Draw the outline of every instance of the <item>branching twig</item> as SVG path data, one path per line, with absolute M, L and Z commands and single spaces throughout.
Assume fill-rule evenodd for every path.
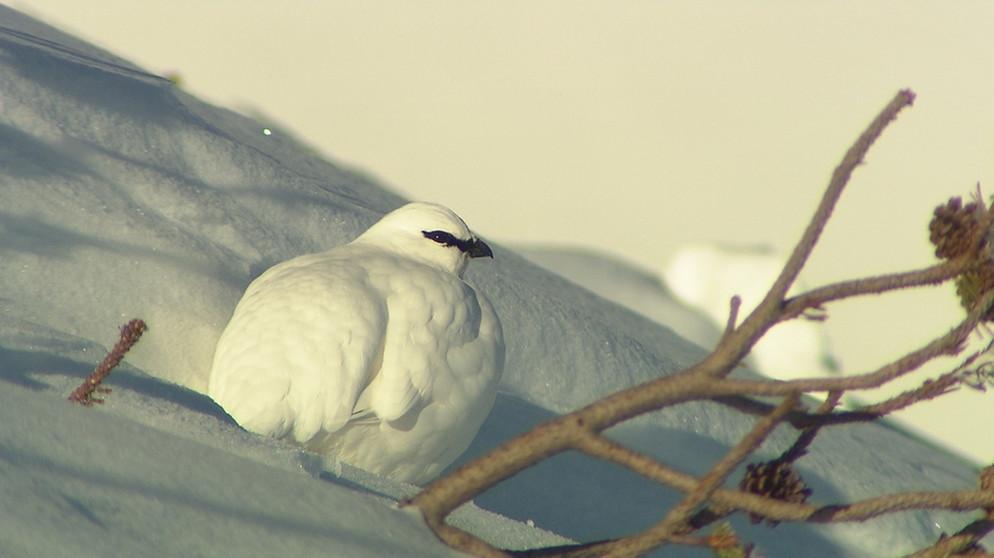
M 111 391 L 107 388 L 100 387 L 102 382 L 121 361 L 125 355 L 147 329 L 145 322 L 139 319 L 133 319 L 121 328 L 119 340 L 101 362 L 85 380 L 68 396 L 68 400 L 86 406 L 103 403 L 103 399 L 95 398 L 91 395 L 95 392 L 106 393 Z
M 881 416 L 886 415 L 908 407 L 916 403 L 936 398 L 955 390 L 956 386 L 963 382 L 959 371 L 952 371 L 933 379 L 926 380 L 918 387 L 904 392 L 879 403 L 863 406 L 858 410 Z
M 980 519 L 971 523 L 952 536 L 944 536 L 932 546 L 910 555 L 906 558 L 945 558 L 959 556 L 992 556 L 987 553 L 979 554 L 971 552 L 963 554 L 967 550 L 978 548 L 976 543 L 994 529 L 994 522 L 987 519 Z
M 722 335 L 722 340 L 733 332 L 734 332 L 738 318 L 738 316 L 741 306 L 741 297 L 734 295 L 729 299 L 729 314 L 726 321 L 726 325 Z M 722 343 L 720 339 L 719 344 Z
M 959 351 L 963 343 L 994 304 L 994 290 L 984 296 L 962 322 L 947 333 L 935 339 L 920 349 L 912 351 L 896 360 L 872 372 L 845 377 L 802 379 L 778 382 L 729 378 L 723 380 L 724 387 L 742 390 L 739 394 L 749 393 L 755 395 L 782 396 L 795 391 L 808 392 L 873 389 L 915 370 L 928 361 L 938 356 L 954 354 Z
M 741 510 L 775 521 L 807 521 L 823 523 L 864 521 L 890 512 L 926 509 L 945 509 L 953 511 L 966 511 L 994 506 L 994 493 L 986 490 L 938 492 L 912 492 L 879 496 L 843 505 L 818 505 L 785 502 L 733 489 L 717 489 L 710 498 L 718 507 Z M 695 477 L 670 468 L 648 457 L 600 436 L 590 436 L 583 445 L 585 453 L 623 464 L 634 471 L 673 488 L 686 492 L 693 490 L 700 482 Z M 602 541 L 597 545 L 612 545 L 618 541 Z M 534 555 L 548 555 L 537 551 Z M 569 555 L 562 553 L 554 555 Z
M 672 535 L 681 533 L 695 509 L 710 499 L 713 494 L 721 485 L 731 472 L 754 451 L 782 420 L 784 416 L 796 406 L 800 395 L 796 393 L 788 396 L 775 408 L 773 412 L 757 421 L 752 430 L 745 436 L 717 463 L 713 467 L 679 503 L 671 509 L 661 522 L 641 534 L 623 539 L 617 543 L 611 555 L 626 556 L 637 556 L 667 541 Z
M 787 299 L 787 293 L 814 248 L 855 168 L 861 164 L 869 148 L 902 109 L 912 104 L 915 94 L 907 90 L 898 93 L 849 149 L 835 171 L 813 217 L 770 290 L 753 311 L 738 324 L 739 299 L 731 298 L 728 321 L 717 347 L 700 362 L 680 372 L 614 393 L 577 411 L 545 423 L 455 470 L 448 477 L 435 481 L 402 505 L 417 507 L 437 535 L 455 548 L 483 556 L 505 556 L 479 539 L 446 524 L 445 516 L 475 495 L 546 458 L 571 449 L 624 466 L 648 478 L 686 493 L 683 499 L 654 527 L 630 537 L 573 546 L 513 552 L 515 556 L 554 556 L 585 557 L 638 554 L 668 541 L 701 544 L 704 539 L 687 535 L 728 512 L 743 511 L 768 520 L 821 522 L 862 521 L 881 514 L 904 510 L 938 508 L 957 511 L 994 508 L 994 491 L 913 492 L 881 496 L 852 503 L 825 506 L 805 503 L 810 491 L 797 476 L 793 491 L 768 492 L 748 476 L 742 485 L 750 491 L 720 488 L 730 472 L 752 452 L 778 423 L 785 422 L 803 430 L 794 444 L 772 464 L 788 466 L 803 455 L 821 427 L 872 420 L 888 412 L 943 393 L 964 380 L 961 367 L 922 386 L 877 405 L 847 412 L 833 412 L 844 391 L 876 388 L 913 371 L 934 358 L 959 352 L 968 336 L 982 320 L 991 319 L 994 292 L 981 287 L 972 291 L 967 318 L 946 334 L 876 370 L 855 376 L 783 381 L 738 379 L 727 376 L 772 326 L 839 299 L 938 283 L 976 272 L 979 266 L 991 264 L 983 254 L 986 234 L 954 237 L 941 251 L 949 255 L 948 245 L 958 249 L 948 262 L 917 270 L 828 285 Z M 604 437 L 600 432 L 623 421 L 664 407 L 708 399 L 750 414 L 763 415 L 752 430 L 701 479 L 688 475 Z M 961 222 L 966 211 L 970 234 L 990 229 L 994 213 L 979 205 L 977 213 L 961 208 L 958 199 L 937 210 L 933 236 L 945 239 L 942 233 Z M 813 413 L 792 410 L 800 393 L 829 392 L 828 400 Z M 751 398 L 763 396 L 785 397 L 777 407 Z
M 978 545 L 978 541 L 994 530 L 994 508 L 987 508 L 983 517 L 969 524 L 952 536 L 943 536 L 932 546 L 910 556 L 909 558 L 943 558 L 961 553 L 976 555 L 978 550 L 982 551 Z M 979 484 L 982 491 L 994 492 L 994 466 L 990 466 L 981 471 L 979 478 Z
M 787 414 L 783 421 L 798 429 L 807 429 L 807 428 L 868 422 L 878 419 L 881 415 L 860 410 L 836 412 L 827 414 L 813 413 L 801 411 L 793 411 Z M 713 397 L 710 400 L 746 414 L 759 416 L 769 414 L 774 407 L 769 404 L 741 395 Z
M 905 108 L 913 103 L 915 96 L 911 90 L 901 90 L 883 109 L 849 149 L 834 171 L 828 186 L 812 218 L 776 280 L 766 295 L 736 331 L 738 339 L 733 336 L 725 349 L 733 354 L 736 361 L 740 360 L 756 342 L 778 319 L 786 294 L 793 284 L 814 248 L 855 168 L 862 163 L 866 153 L 890 122 Z M 723 347 L 719 346 L 714 353 L 721 352 Z
M 953 278 L 977 264 L 968 258 L 962 258 L 945 262 L 921 269 L 900 273 L 889 274 L 835 283 L 814 289 L 786 299 L 781 312 L 780 321 L 789 320 L 802 314 L 808 309 L 820 307 L 828 302 L 871 294 L 880 294 L 897 290 L 938 284 Z
M 648 411 L 694 399 L 733 395 L 748 395 L 786 396 L 793 392 L 828 391 L 855 389 L 867 389 L 878 386 L 915 369 L 931 358 L 957 349 L 994 301 L 993 292 L 987 294 L 959 326 L 925 346 L 874 372 L 854 377 L 799 380 L 784 382 L 743 380 L 728 378 L 719 380 L 709 379 L 716 368 L 731 368 L 735 363 L 712 358 L 720 349 L 700 363 L 680 373 L 657 379 L 611 395 L 569 415 L 549 422 L 516 440 L 503 444 L 490 454 L 460 468 L 448 478 L 461 477 L 461 482 L 432 483 L 410 502 L 415 505 L 433 503 L 428 509 L 445 509 L 446 514 L 469 498 L 472 494 L 513 474 L 548 456 L 570 448 L 577 438 L 577 429 L 591 429 L 598 431 Z
M 821 428 L 826 424 L 817 424 L 804 429 L 795 442 L 788 450 L 783 453 L 779 459 L 785 462 L 793 462 L 806 454 L 808 448 Z M 832 391 L 823 403 L 813 412 L 817 416 L 825 416 L 829 415 L 842 399 L 843 391 Z

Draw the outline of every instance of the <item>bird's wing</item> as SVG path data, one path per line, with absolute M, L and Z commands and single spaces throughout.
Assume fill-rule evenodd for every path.
M 346 260 L 336 260 L 325 254 L 297 258 L 273 267 L 249 286 L 218 344 L 210 384 L 210 393 L 241 425 L 252 431 L 278 437 L 290 435 L 299 442 L 306 442 L 320 431 L 335 432 L 352 418 L 358 397 L 380 366 L 387 321 L 386 304 L 370 284 L 363 268 Z
M 380 365 L 366 388 L 360 395 L 353 418 L 354 422 L 374 420 L 396 421 L 430 397 L 432 377 L 445 372 L 438 365 L 440 353 L 448 343 L 448 339 L 438 334 L 436 324 L 432 324 L 433 310 L 439 301 L 424 290 L 435 291 L 440 287 L 430 281 L 438 278 L 434 276 L 424 277 L 423 270 L 398 262 L 400 272 L 395 275 L 400 278 L 381 288 L 386 300 L 389 316 L 385 329 L 385 340 L 380 356 Z M 378 272 L 374 263 L 372 273 Z
M 454 351 L 464 350 L 475 352 L 480 345 L 490 343 L 480 339 L 481 308 L 474 290 L 456 276 L 426 267 L 413 265 L 403 271 L 403 281 L 393 281 L 389 289 L 385 289 L 389 310 L 383 365 L 360 399 L 376 416 L 385 421 L 396 421 L 429 401 L 445 402 L 450 397 L 460 397 L 465 383 L 482 372 L 479 363 L 468 359 L 458 359 L 458 366 L 450 358 Z

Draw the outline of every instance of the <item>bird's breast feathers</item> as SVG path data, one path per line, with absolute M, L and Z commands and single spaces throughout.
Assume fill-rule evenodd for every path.
M 469 412 L 460 407 L 473 404 L 481 395 L 494 389 L 503 365 L 503 340 L 500 324 L 489 302 L 459 277 L 390 253 L 366 253 L 358 257 L 345 246 L 327 253 L 304 256 L 276 265 L 251 283 L 218 342 L 208 392 L 246 429 L 278 437 L 288 436 L 305 443 L 320 432 L 336 432 L 355 417 L 374 415 L 384 421 L 396 421 L 429 405 L 447 406 L 452 413 Z

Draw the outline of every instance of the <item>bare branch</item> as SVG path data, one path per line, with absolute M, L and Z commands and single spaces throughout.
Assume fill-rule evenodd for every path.
M 947 558 L 953 556 L 964 556 L 971 548 L 975 548 L 978 541 L 994 530 L 994 522 L 987 519 L 978 519 L 968 525 L 952 536 L 944 536 L 932 546 L 908 556 L 908 558 Z M 982 556 L 991 556 L 986 553 Z
M 953 371 L 944 374 L 934 379 L 925 380 L 919 387 L 902 393 L 879 403 L 860 407 L 859 410 L 865 412 L 883 416 L 908 407 L 916 403 L 936 398 L 954 391 L 957 385 L 961 383 L 962 379 L 958 371 Z
M 929 358 L 946 353 L 959 345 L 994 300 L 994 293 L 989 293 L 962 324 L 918 351 L 914 351 L 877 371 L 863 376 L 782 382 L 743 380 L 729 378 L 711 379 L 704 372 L 707 366 L 726 365 L 709 359 L 679 374 L 661 378 L 611 395 L 569 415 L 555 419 L 514 440 L 504 443 L 487 455 L 461 467 L 445 479 L 433 482 L 405 504 L 419 507 L 429 522 L 440 522 L 443 517 L 476 494 L 542 459 L 573 447 L 587 451 L 592 445 L 588 434 L 608 427 L 646 411 L 691 400 L 727 395 L 786 395 L 798 391 L 865 389 L 878 386 L 918 367 Z M 736 508 L 752 511 L 740 503 Z M 764 499 L 764 507 L 768 507 L 770 501 Z M 655 472 L 664 471 L 656 464 Z M 758 515 L 769 515 L 760 511 Z
M 736 332 L 739 338 L 734 341 L 740 343 L 746 353 L 756 341 L 775 321 L 779 315 L 784 298 L 806 262 L 819 238 L 855 168 L 862 163 L 868 150 L 892 120 L 905 108 L 913 104 L 915 96 L 911 90 L 902 90 L 889 102 L 848 150 L 834 172 L 818 207 L 780 274 L 764 298 L 746 319 Z
M 994 509 L 994 492 L 988 487 L 973 491 L 899 493 L 846 504 L 814 505 L 805 502 L 811 491 L 794 476 L 769 490 L 762 483 L 772 474 L 779 475 L 804 454 L 821 427 L 872 420 L 892 411 L 945 393 L 958 384 L 968 382 L 964 369 L 977 355 L 953 371 L 887 401 L 850 412 L 834 412 L 843 392 L 876 388 L 920 368 L 928 360 L 960 352 L 970 332 L 991 316 L 994 294 L 987 275 L 969 283 L 965 305 L 971 309 L 962 322 L 942 336 L 873 371 L 854 376 L 782 381 L 728 378 L 731 371 L 769 329 L 781 321 L 801 316 L 824 320 L 824 314 L 809 314 L 827 303 L 844 298 L 940 283 L 957 277 L 958 288 L 982 266 L 990 263 L 985 236 L 994 221 L 994 213 L 980 203 L 962 209 L 958 197 L 936 210 L 929 235 L 947 262 L 917 270 L 827 285 L 786 300 L 785 296 L 812 252 L 854 170 L 889 123 L 914 100 L 912 91 L 899 91 L 849 149 L 834 172 L 813 217 L 773 285 L 758 306 L 739 324 L 740 301 L 737 295 L 730 300 L 728 321 L 716 349 L 700 362 L 680 372 L 616 392 L 570 414 L 551 420 L 461 467 L 447 477 L 434 482 L 402 505 L 417 506 L 430 527 L 452 546 L 481 556 L 506 556 L 488 544 L 445 523 L 444 518 L 458 506 L 492 486 L 550 456 L 572 449 L 618 464 L 687 494 L 655 527 L 626 538 L 563 547 L 511 552 L 515 556 L 626 556 L 640 553 L 663 543 L 712 544 L 707 538 L 687 536 L 706 524 L 737 510 L 772 521 L 842 522 L 861 521 L 886 513 L 913 509 L 988 510 Z M 688 475 L 603 437 L 601 431 L 626 420 L 667 406 L 707 399 L 762 418 L 702 479 Z M 794 444 L 776 460 L 752 468 L 738 490 L 720 488 L 728 476 L 781 421 L 803 429 Z M 830 397 L 813 413 L 793 410 L 800 393 L 828 391 Z M 776 407 L 750 398 L 779 395 L 786 399 Z M 952 549 L 954 543 L 939 541 L 943 548 Z M 978 371 L 978 383 L 990 377 Z
M 994 290 L 985 295 L 963 321 L 947 333 L 935 339 L 920 349 L 912 351 L 896 360 L 872 372 L 853 376 L 805 379 L 776 382 L 727 378 L 721 382 L 729 391 L 728 395 L 748 395 L 783 396 L 795 391 L 806 392 L 845 390 L 862 390 L 875 388 L 917 369 L 926 362 L 938 356 L 953 354 L 959 351 L 962 344 L 988 311 L 994 302 Z
M 868 422 L 878 419 L 879 415 L 858 410 L 822 414 L 818 412 L 812 413 L 801 411 L 792 411 L 785 416 L 784 421 L 797 429 L 803 429 L 815 427 L 849 424 L 861 422 Z M 731 396 L 711 397 L 710 400 L 747 414 L 754 415 L 765 415 L 773 411 L 774 406 L 742 395 L 733 395 Z
M 871 294 L 878 294 L 901 289 L 939 284 L 955 277 L 976 265 L 975 261 L 968 258 L 961 258 L 921 269 L 900 273 L 889 274 L 836 283 L 817 288 L 787 299 L 784 304 L 779 321 L 789 320 L 802 314 L 808 309 L 820 307 L 826 303 L 847 298 Z
M 589 455 L 622 465 L 650 479 L 684 491 L 690 491 L 696 486 L 697 480 L 690 476 L 662 464 L 652 458 L 630 449 L 603 436 L 592 433 L 588 433 L 577 440 L 576 449 Z
M 591 432 L 597 432 L 640 414 L 666 406 L 709 397 L 715 382 L 702 374 L 694 374 L 706 363 L 702 363 L 677 374 L 664 377 L 617 392 L 568 415 L 553 419 L 516 438 L 502 444 L 487 454 L 461 466 L 444 478 L 432 482 L 413 498 L 401 504 L 417 506 L 428 517 L 438 514 L 443 516 L 489 487 L 545 458 L 571 448 L 577 448 L 581 440 Z
M 587 431 L 575 413 L 549 421 L 518 437 L 502 444 L 484 456 L 463 465 L 447 476 L 430 483 L 418 494 L 412 498 L 401 502 L 401 506 L 416 506 L 421 510 L 429 524 L 438 523 L 454 509 L 484 490 L 541 460 L 569 448 L 577 435 Z
M 727 337 L 730 333 L 734 331 L 741 305 L 741 297 L 735 295 L 731 297 L 729 304 L 729 314 L 726 322 L 726 326 L 723 333 L 722 338 Z
M 872 498 L 848 505 L 832 506 L 825 506 L 814 511 L 804 519 L 811 521 L 824 523 L 844 521 L 861 521 L 892 512 L 923 509 L 942 509 L 952 511 L 970 511 L 982 508 L 994 507 L 994 493 L 975 490 L 966 490 L 962 491 L 938 492 L 909 492 Z
M 969 511 L 994 506 L 994 494 L 977 490 L 952 491 L 948 492 L 909 492 L 875 497 L 845 505 L 831 505 L 817 506 L 809 504 L 783 502 L 728 489 L 720 489 L 714 493 L 713 500 L 716 504 L 746 511 L 777 521 L 805 521 L 821 523 L 848 522 L 862 521 L 888 513 L 900 511 L 932 509 L 943 509 L 951 511 Z
M 826 424 L 818 424 L 804 429 L 795 442 L 788 450 L 783 453 L 779 459 L 785 462 L 793 462 L 807 453 L 807 449 L 820 430 Z M 825 401 L 821 403 L 814 413 L 817 416 L 828 416 L 840 402 L 843 394 L 843 391 L 834 391 L 829 393 Z
M 697 484 L 680 503 L 673 507 L 660 523 L 637 536 L 625 540 L 624 552 L 631 556 L 638 556 L 664 543 L 675 534 L 681 533 L 693 511 L 709 499 L 734 469 L 761 445 L 778 424 L 782 422 L 784 416 L 797 405 L 800 395 L 796 393 L 788 396 L 777 406 L 773 412 L 757 421 L 752 430 L 737 443 Z
M 133 319 L 121 328 L 119 340 L 101 362 L 81 384 L 68 396 L 67 400 L 86 406 L 103 403 L 102 399 L 92 397 L 95 391 L 105 393 L 111 390 L 99 386 L 115 367 L 119 365 L 125 355 L 140 338 L 147 328 L 145 322 L 139 319 Z
M 736 490 L 718 489 L 713 494 L 712 501 L 719 506 L 741 510 L 779 521 L 812 521 L 825 523 L 839 521 L 858 521 L 871 518 L 888 512 L 918 509 L 947 509 L 955 511 L 966 511 L 994 506 L 994 493 L 979 491 L 929 492 L 904 493 L 876 497 L 846 505 L 821 506 L 783 502 Z M 698 480 L 691 475 L 676 470 L 601 436 L 592 435 L 582 439 L 579 449 L 587 453 L 625 466 L 651 479 L 684 492 L 689 492 L 697 486 Z

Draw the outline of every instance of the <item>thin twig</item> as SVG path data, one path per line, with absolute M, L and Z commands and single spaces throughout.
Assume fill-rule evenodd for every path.
M 723 339 L 729 335 L 734 331 L 737 322 L 738 316 L 741 306 L 741 297 L 737 295 L 733 295 L 729 301 L 729 312 L 722 338 Z
M 879 415 L 857 410 L 855 411 L 843 411 L 826 414 L 812 413 L 801 411 L 792 411 L 785 416 L 783 421 L 798 429 L 805 429 L 817 426 L 829 426 L 873 421 L 878 419 Z M 749 415 L 760 416 L 768 414 L 773 410 L 774 406 L 742 395 L 733 395 L 731 396 L 711 397 L 710 400 Z
M 791 447 L 780 456 L 779 460 L 785 462 L 792 463 L 807 453 L 808 448 L 820 430 L 825 424 L 820 424 L 804 429 Z M 842 391 L 834 391 L 829 393 L 828 397 L 819 406 L 813 414 L 824 416 L 831 413 L 841 400 L 843 393 Z
M 785 301 L 785 296 L 809 257 L 851 175 L 887 125 L 914 100 L 914 94 L 905 89 L 888 104 L 850 148 L 837 168 L 814 214 L 776 281 L 759 305 L 737 327 L 739 306 L 733 298 L 729 318 L 718 346 L 704 360 L 680 372 L 619 391 L 570 414 L 545 423 L 456 470 L 448 477 L 434 482 L 405 504 L 418 507 L 429 525 L 445 541 L 458 548 L 489 557 L 505 555 L 484 542 L 445 523 L 444 518 L 458 506 L 493 485 L 546 458 L 572 448 L 621 465 L 689 494 L 658 526 L 632 538 L 538 551 L 585 557 L 614 552 L 640 551 L 689 532 L 687 520 L 693 510 L 709 501 L 718 509 L 740 510 L 774 521 L 840 522 L 859 521 L 895 511 L 938 508 L 956 511 L 994 508 L 994 494 L 991 490 L 905 493 L 882 496 L 844 505 L 819 506 L 781 501 L 746 492 L 719 488 L 729 471 L 760 443 L 748 437 L 733 450 L 702 480 L 680 472 L 603 437 L 600 432 L 623 421 L 660 408 L 694 400 L 710 399 L 755 413 L 765 406 L 745 396 L 788 396 L 795 401 L 799 392 L 830 391 L 830 397 L 817 416 L 776 407 L 770 429 L 781 421 L 806 424 L 808 429 L 785 455 L 795 459 L 803 454 L 820 427 L 876 417 L 876 412 L 832 413 L 843 390 L 875 388 L 913 371 L 936 356 L 959 353 L 967 336 L 986 315 L 994 302 L 994 292 L 985 294 L 958 326 L 924 346 L 872 372 L 844 378 L 822 378 L 782 382 L 747 380 L 726 377 L 771 326 L 837 299 L 945 281 L 975 266 L 984 238 L 977 238 L 970 257 L 907 273 L 846 282 L 817 289 Z M 946 387 L 942 382 L 895 401 L 894 405 L 940 393 Z M 985 232 L 994 218 L 989 210 L 980 221 Z
M 780 305 L 814 248 L 855 168 L 862 163 L 869 149 L 889 124 L 905 108 L 913 104 L 916 95 L 908 89 L 899 92 L 876 117 L 845 154 L 841 162 L 834 171 L 829 184 L 815 213 L 785 265 L 783 270 L 760 305 L 772 308 Z
M 81 384 L 68 396 L 68 400 L 86 406 L 104 403 L 103 399 L 92 397 L 95 390 L 105 394 L 111 390 L 99 386 L 115 367 L 119 365 L 125 355 L 147 329 L 145 322 L 139 319 L 134 319 L 121 327 L 119 340 L 101 362 Z
M 692 476 L 678 471 L 663 464 L 650 457 L 622 445 L 598 434 L 590 433 L 578 439 L 576 449 L 594 457 L 600 458 L 623 466 L 650 479 L 685 492 L 689 492 L 697 486 L 698 480 Z
M 963 528 L 952 536 L 943 535 L 933 546 L 922 550 L 908 558 L 943 558 L 961 553 L 965 555 L 977 555 L 976 550 L 980 550 L 978 544 L 981 539 L 994 530 L 994 508 L 984 508 L 984 517 L 976 520 Z M 982 469 L 978 478 L 981 491 L 994 493 L 994 465 Z M 985 552 L 984 556 L 991 556 Z
M 978 541 L 994 530 L 994 522 L 983 518 L 972 522 L 952 536 L 943 537 L 933 545 L 908 556 L 907 558 L 945 558 L 955 556 L 967 556 L 960 553 L 977 544 Z M 981 556 L 992 556 L 986 553 Z M 973 553 L 968 556 L 977 556 Z
M 681 372 L 615 393 L 571 414 L 546 423 L 514 440 L 503 444 L 488 454 L 461 467 L 447 477 L 433 482 L 405 504 L 417 506 L 431 523 L 479 493 L 545 458 L 570 448 L 584 429 L 598 431 L 652 410 L 690 400 L 723 395 L 736 395 L 742 393 L 714 393 L 708 379 L 727 375 L 752 347 L 759 336 L 775 323 L 783 298 L 814 245 L 849 177 L 873 142 L 897 113 L 913 101 L 914 94 L 906 90 L 900 92 L 882 111 L 848 151 L 833 175 L 828 188 L 813 218 L 777 281 L 760 306 L 703 361 Z
M 832 505 L 820 506 L 802 503 L 790 503 L 732 489 L 717 489 L 712 496 L 712 501 L 720 506 L 736 509 L 779 521 L 812 521 L 825 523 L 839 521 L 862 521 L 888 512 L 918 509 L 946 509 L 954 511 L 966 511 L 994 506 L 994 493 L 988 491 L 915 492 L 880 496 L 844 505 Z M 699 482 L 695 477 L 662 464 L 649 457 L 601 436 L 592 434 L 582 438 L 577 448 L 587 454 L 617 463 L 660 483 L 685 492 L 693 490 Z
M 782 396 L 795 391 L 806 392 L 873 389 L 915 370 L 933 358 L 958 352 L 963 343 L 994 303 L 994 290 L 984 296 L 962 322 L 945 334 L 935 339 L 922 348 L 913 351 L 872 372 L 852 376 L 803 379 L 777 382 L 728 378 L 722 380 L 723 386 L 736 391 L 727 395 Z
M 786 299 L 781 312 L 780 321 L 792 319 L 812 308 L 818 308 L 826 303 L 842 299 L 872 294 L 880 294 L 896 290 L 939 284 L 955 277 L 977 265 L 975 261 L 968 258 L 961 258 L 916 270 L 840 282 L 813 289 Z
M 919 387 L 912 389 L 875 404 L 859 407 L 859 411 L 875 414 L 881 416 L 890 414 L 908 407 L 914 404 L 936 398 L 954 391 L 962 381 L 961 371 L 950 371 L 934 379 L 925 380 Z
M 970 385 L 966 375 L 973 364 L 981 357 L 989 353 L 994 345 L 994 339 L 983 348 L 975 351 L 966 358 L 954 369 L 934 379 L 926 380 L 922 385 L 915 389 L 906 391 L 890 399 L 877 404 L 865 407 L 860 410 L 868 412 L 889 413 L 920 401 L 931 399 L 953 391 L 960 385 L 965 384 Z
M 977 490 L 966 490 L 962 491 L 936 492 L 907 492 L 872 498 L 847 505 L 825 506 L 815 510 L 803 519 L 821 523 L 862 521 L 888 513 L 899 511 L 931 509 L 941 509 L 949 511 L 971 511 L 982 508 L 994 507 L 994 494 Z
M 766 295 L 736 331 L 734 342 L 729 344 L 736 348 L 733 352 L 739 360 L 776 321 L 780 314 L 784 298 L 812 252 L 855 168 L 861 164 L 869 149 L 888 125 L 905 108 L 913 104 L 915 94 L 907 89 L 901 91 L 889 102 L 848 150 L 840 163 L 834 170 L 828 186 L 814 214 L 779 275 Z
M 430 524 L 438 522 L 454 509 L 481 491 L 549 456 L 571 448 L 587 450 L 582 444 L 589 444 L 588 434 L 608 427 L 649 410 L 694 399 L 736 395 L 786 395 L 799 391 L 828 391 L 876 387 L 916 368 L 929 359 L 958 347 L 994 300 L 993 292 L 987 295 L 961 324 L 942 337 L 878 370 L 861 376 L 780 382 L 747 380 L 731 378 L 716 379 L 706 372 L 708 366 L 731 366 L 735 362 L 722 362 L 709 358 L 679 374 L 664 377 L 616 393 L 575 412 L 543 424 L 520 437 L 503 444 L 485 456 L 460 467 L 448 477 L 431 483 L 420 493 L 403 504 L 418 506 Z
M 799 394 L 795 393 L 788 396 L 768 415 L 758 420 L 751 431 L 745 436 L 715 464 L 707 474 L 699 480 L 695 488 L 686 495 L 684 499 L 671 509 L 661 522 L 639 535 L 624 539 L 624 546 L 621 542 L 606 556 L 619 557 L 637 556 L 664 543 L 675 534 L 679 534 L 696 508 L 708 501 L 732 471 L 756 450 L 782 420 L 784 416 L 798 404 Z
M 428 517 L 438 514 L 443 516 L 489 487 L 545 458 L 573 448 L 592 432 L 599 431 L 647 411 L 669 405 L 707 397 L 713 382 L 699 374 L 693 374 L 702 364 L 691 367 L 683 373 L 660 378 L 639 386 L 634 386 L 611 395 L 570 414 L 553 419 L 516 438 L 503 443 L 487 454 L 461 466 L 444 478 L 430 483 L 418 494 L 401 505 L 416 505 Z

